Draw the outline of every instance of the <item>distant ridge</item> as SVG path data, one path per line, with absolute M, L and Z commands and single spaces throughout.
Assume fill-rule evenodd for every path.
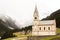
M 54 12 L 51 14 L 49 15 L 51 16 L 46 16 L 48 17 L 41 19 L 44 20 L 51 20 L 55 19 L 56 21 L 57 27 L 60 28 L 60 9 L 58 9 L 58 10 Z

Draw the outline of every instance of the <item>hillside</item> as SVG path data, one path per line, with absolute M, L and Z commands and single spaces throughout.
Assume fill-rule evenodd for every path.
M 15 23 L 15 21 L 10 17 L 5 15 L 1 15 L 0 18 L 0 37 L 4 38 L 13 37 L 13 32 L 19 31 L 20 30 Z
M 59 29 L 60 27 L 60 9 L 52 13 L 51 14 L 51 15 L 46 17 L 46 18 L 41 19 L 43 20 L 51 20 L 55 19 L 56 21 L 56 25 Z

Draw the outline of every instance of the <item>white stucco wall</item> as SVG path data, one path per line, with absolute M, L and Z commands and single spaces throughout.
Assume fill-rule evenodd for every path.
M 54 32 L 40 32 L 38 33 L 40 36 L 47 35 L 56 35 L 56 33 Z
M 55 25 L 51 25 L 49 26 L 34 26 L 32 28 L 32 35 L 40 36 L 49 35 L 56 35 L 56 26 Z M 50 27 L 50 30 L 48 30 L 48 27 Z M 45 31 L 44 28 L 44 27 L 46 27 Z M 41 27 L 41 31 L 40 28 L 40 27 Z
M 39 36 L 43 36 L 52 35 L 56 35 L 56 32 L 32 32 L 32 35 L 36 36 L 34 35 Z

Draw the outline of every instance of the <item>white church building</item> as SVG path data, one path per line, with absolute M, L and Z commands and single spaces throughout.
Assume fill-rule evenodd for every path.
M 53 20 L 46 20 L 40 21 L 39 18 L 37 7 L 35 7 L 35 9 L 33 17 L 34 17 L 32 29 L 32 35 L 38 36 L 42 36 L 51 35 L 56 35 L 56 23 L 55 19 Z

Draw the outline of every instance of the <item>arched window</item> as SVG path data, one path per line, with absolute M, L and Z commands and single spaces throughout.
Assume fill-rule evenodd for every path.
M 48 30 L 50 30 L 50 27 L 48 27 Z
M 34 18 L 37 19 L 37 17 Z
M 45 26 L 44 29 L 45 31 Z
M 41 31 L 41 26 L 40 29 Z

